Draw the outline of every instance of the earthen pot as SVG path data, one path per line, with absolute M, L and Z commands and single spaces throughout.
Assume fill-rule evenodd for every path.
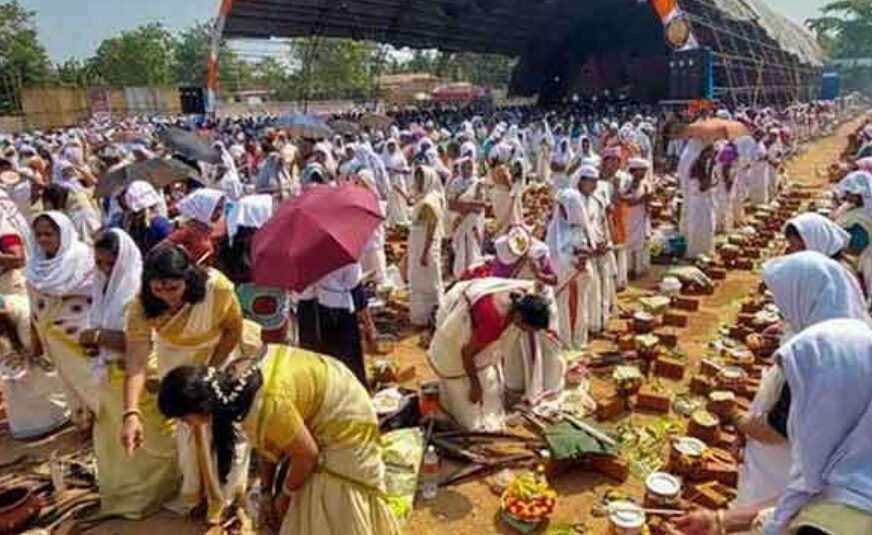
M 27 487 L 16 486 L 0 488 L 0 535 L 9 535 L 20 533 L 23 527 L 38 514 L 40 507 L 38 500 Z

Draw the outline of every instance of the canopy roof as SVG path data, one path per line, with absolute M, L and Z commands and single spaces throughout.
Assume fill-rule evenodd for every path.
M 414 48 L 436 48 L 447 51 L 461 51 L 522 56 L 532 48 L 543 49 L 563 42 L 574 33 L 583 35 L 585 27 L 593 27 L 607 13 L 619 7 L 611 0 L 225 0 L 226 23 L 223 36 L 230 38 L 261 38 L 317 35 L 373 41 Z M 721 26 L 721 18 L 754 22 L 780 47 L 804 63 L 819 66 L 824 56 L 814 39 L 806 30 L 771 10 L 760 0 L 678 0 L 685 10 L 710 24 Z M 702 2 L 709 5 L 714 10 L 698 8 Z M 717 43 L 703 43 L 718 50 Z M 652 8 L 651 17 L 657 18 Z

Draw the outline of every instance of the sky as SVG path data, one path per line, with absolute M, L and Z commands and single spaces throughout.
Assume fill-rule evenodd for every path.
M 84 58 L 92 54 L 103 39 L 144 23 L 159 21 L 173 31 L 183 29 L 195 23 L 211 19 L 218 11 L 220 0 L 18 0 L 21 4 L 37 13 L 37 25 L 40 37 L 53 61 L 60 62 L 71 57 Z M 777 11 L 800 23 L 808 18 L 816 16 L 819 8 L 830 0 L 764 0 Z

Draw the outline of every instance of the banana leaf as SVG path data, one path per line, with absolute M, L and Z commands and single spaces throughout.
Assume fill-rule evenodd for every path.
M 573 460 L 578 459 L 588 454 L 617 455 L 618 451 L 616 447 L 607 444 L 569 422 L 565 421 L 547 426 L 543 433 L 546 443 L 554 459 L 559 460 Z M 599 426 L 586 422 L 593 427 L 608 435 L 608 431 Z

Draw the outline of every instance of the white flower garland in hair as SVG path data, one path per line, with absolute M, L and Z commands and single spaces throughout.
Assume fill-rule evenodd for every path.
M 216 397 L 222 405 L 227 406 L 235 402 L 240 396 L 244 390 L 250 377 L 258 370 L 257 366 L 250 366 L 235 382 L 229 394 L 225 393 L 220 386 L 219 373 L 214 367 L 208 367 L 205 379 Z

